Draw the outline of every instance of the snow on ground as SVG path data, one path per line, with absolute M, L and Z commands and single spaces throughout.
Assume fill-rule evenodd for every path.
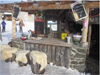
M 34 75 L 31 70 L 31 69 L 30 65 L 25 66 L 23 67 L 19 67 L 17 63 L 15 62 L 10 63 L 12 62 L 5 63 L 7 62 L 0 60 L 0 75 Z M 76 70 L 72 70 L 71 68 L 68 69 L 64 67 L 53 65 L 48 64 L 45 69 L 45 73 L 42 75 L 91 75 L 89 74 L 81 73 Z M 10 41 L 12 37 L 12 27 L 11 22 L 6 22 L 8 26 L 6 28 L 6 32 L 4 33 L 2 33 L 2 39 L 3 41 L 0 40 L 0 44 L 8 44 L 9 40 Z M 16 36 L 19 37 L 21 36 L 21 32 L 20 34 L 17 30 Z M 1 53 L 0 56 L 1 58 Z

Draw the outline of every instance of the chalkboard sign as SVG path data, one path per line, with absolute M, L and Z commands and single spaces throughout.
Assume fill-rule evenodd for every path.
M 14 7 L 14 12 L 13 16 L 16 20 L 17 19 L 20 11 L 20 8 L 18 7 Z
M 78 2 L 74 2 L 76 3 L 71 4 L 71 8 L 76 21 L 83 19 L 87 17 L 87 14 L 84 7 L 82 3 Z

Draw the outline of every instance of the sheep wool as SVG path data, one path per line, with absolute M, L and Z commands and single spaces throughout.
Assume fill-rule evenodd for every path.
M 1 56 L 1 60 L 5 60 L 12 57 L 13 52 L 14 54 L 18 51 L 17 48 L 12 47 L 10 48 L 4 48 L 4 49 Z
M 45 53 L 37 51 L 32 51 L 30 54 L 30 61 L 33 57 L 33 64 L 35 65 L 37 63 L 41 65 L 40 70 L 41 71 L 46 67 L 47 63 L 47 55 Z
M 27 54 L 31 51 L 27 50 L 21 50 L 20 52 L 19 50 L 16 54 L 16 59 L 15 59 L 18 64 L 18 61 L 23 62 L 25 65 L 28 61 L 28 60 L 26 56 L 26 54 Z
M 0 45 L 0 52 L 1 54 L 4 49 L 5 48 L 12 48 L 8 45 L 4 44 L 2 45 Z

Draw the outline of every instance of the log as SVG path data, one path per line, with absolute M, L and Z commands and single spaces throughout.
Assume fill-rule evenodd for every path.
M 52 50 L 51 61 L 54 65 L 55 63 L 55 46 L 52 46 Z
M 64 50 L 65 52 L 65 47 L 61 47 L 60 53 L 61 53 L 60 57 L 61 61 L 60 59 L 61 64 L 60 62 L 61 66 L 66 66 L 64 64 L 65 60 L 64 59 L 65 54 Z
M 65 62 L 65 67 L 69 68 L 70 63 L 69 65 L 70 61 L 70 48 L 66 48 L 65 50 L 65 54 L 64 58 Z
M 47 53 L 47 46 L 45 45 L 44 44 L 43 49 L 42 51 L 47 54 L 46 51 Z
M 56 56 L 55 58 L 57 59 L 55 59 L 56 63 L 56 65 L 60 65 L 60 47 L 56 47 L 56 54 L 55 52 Z
M 14 17 L 13 16 L 12 14 L 12 39 L 16 39 L 16 22 Z M 12 12 L 13 13 L 14 13 L 13 9 Z
M 43 49 L 43 45 L 40 44 L 39 46 L 39 50 L 41 53 Z
M 37 62 L 34 66 L 33 62 L 33 58 L 31 58 L 30 63 L 31 67 L 31 71 L 35 74 L 42 74 L 46 71 L 45 70 L 44 68 L 42 71 L 39 70 L 41 66 L 41 64 L 40 66 Z
M 84 21 L 83 26 L 82 39 L 82 47 L 86 47 L 87 41 L 87 32 L 88 28 L 89 16 L 85 18 Z M 86 7 L 87 14 L 89 15 L 89 9 L 90 8 Z
M 24 51 L 25 49 L 28 50 L 28 43 L 25 43 L 25 47 Z
M 47 60 L 49 64 L 51 61 L 51 47 L 52 46 L 48 45 L 47 54 Z
M 39 50 L 39 44 L 35 44 L 35 50 Z
M 91 41 L 91 35 L 92 29 L 92 25 L 89 25 L 89 29 L 88 40 L 88 49 L 87 53 L 89 56 L 89 52 Z
M 34 44 L 30 44 L 30 51 L 34 50 Z

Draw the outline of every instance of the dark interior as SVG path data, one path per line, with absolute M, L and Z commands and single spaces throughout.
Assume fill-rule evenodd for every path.
M 99 25 L 94 25 L 93 23 L 92 28 L 91 41 L 90 52 L 89 57 L 94 59 L 98 61 L 99 61 Z

